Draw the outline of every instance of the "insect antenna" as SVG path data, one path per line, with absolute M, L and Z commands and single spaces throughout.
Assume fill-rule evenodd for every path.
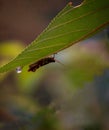
M 55 55 L 58 53 L 54 53 L 53 56 L 55 61 L 60 64 L 64 66 L 66 66 L 64 64 L 59 61 L 60 60 L 55 59 Z
M 56 62 L 64 66 L 66 66 L 64 64 L 59 61 L 60 60 L 55 59 Z

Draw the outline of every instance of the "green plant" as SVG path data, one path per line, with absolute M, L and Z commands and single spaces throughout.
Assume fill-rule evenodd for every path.
M 109 0 L 102 1 L 96 0 L 85 0 L 82 4 L 77 7 L 73 7 L 71 2 L 54 18 L 48 26 L 37 38 L 14 59 L 12 61 L 5 65 L 0 68 L 0 73 L 5 72 L 9 70 L 13 69 L 19 66 L 23 67 L 24 66 L 29 64 L 35 61 L 37 61 L 43 58 L 58 52 L 86 38 L 95 33 L 104 27 L 109 24 Z

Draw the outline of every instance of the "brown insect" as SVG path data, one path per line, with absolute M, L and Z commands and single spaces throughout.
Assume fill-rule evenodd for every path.
M 48 57 L 44 58 L 30 65 L 29 66 L 28 72 L 32 71 L 33 72 L 34 72 L 39 68 L 45 65 L 50 63 L 55 62 L 55 61 L 54 57 Z

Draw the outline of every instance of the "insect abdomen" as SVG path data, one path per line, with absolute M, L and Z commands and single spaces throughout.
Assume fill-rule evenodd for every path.
M 42 59 L 30 65 L 28 71 L 30 71 L 35 72 L 36 70 L 36 69 L 40 68 L 40 67 L 50 63 L 55 62 L 55 61 L 54 57 L 49 57 Z

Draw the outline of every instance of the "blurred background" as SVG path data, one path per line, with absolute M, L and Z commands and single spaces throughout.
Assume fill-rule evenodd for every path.
M 60 52 L 55 55 L 55 59 L 61 62 L 63 64 L 56 63 L 50 64 L 40 68 L 35 73 L 27 72 L 28 66 L 23 68 L 22 73 L 18 74 L 17 75 L 16 70 L 0 75 L 0 130 L 67 130 L 109 130 L 109 67 L 109 28 L 105 28 L 105 29 L 92 37 L 76 44 L 71 47 Z M 7 63 L 9 61 L 22 51 L 24 47 L 31 43 L 47 26 L 51 19 L 70 1 L 66 0 L 45 0 L 9 0 L 11 1 L 4 0 L 0 0 L 0 65 Z M 80 4 L 83 0 L 72 0 L 74 6 Z

